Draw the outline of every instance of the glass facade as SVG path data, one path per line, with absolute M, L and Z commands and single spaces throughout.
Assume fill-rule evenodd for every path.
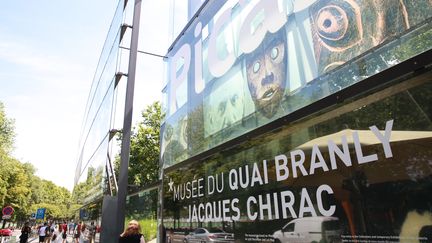
M 109 162 L 107 155 L 110 138 L 109 132 L 113 125 L 111 122 L 115 113 L 114 102 L 116 92 L 116 73 L 119 69 L 119 59 L 120 27 L 123 22 L 123 10 L 124 1 L 119 1 L 108 33 L 105 41 L 97 67 L 94 76 L 85 111 L 79 145 L 79 153 L 75 176 L 75 189 L 84 191 L 84 195 L 80 195 L 80 203 L 87 205 L 95 202 L 101 199 L 104 194 L 108 189 L 106 184 L 107 173 L 111 173 L 106 169 Z
M 113 208 L 111 203 L 115 200 L 105 200 L 104 195 L 114 196 L 118 193 L 117 178 L 114 167 L 120 156 L 120 143 L 118 139 L 123 127 L 127 80 L 132 30 L 133 16 L 135 1 L 129 1 L 119 0 L 118 4 L 96 68 L 84 115 L 79 145 L 78 158 L 75 176 L 75 193 L 82 208 L 76 212 L 76 217 L 88 223 L 93 220 L 100 226 L 102 208 Z M 174 37 L 169 35 L 169 24 L 170 8 L 186 6 L 185 16 L 178 12 L 176 18 L 183 18 L 188 21 L 188 11 L 196 11 L 200 1 L 194 0 L 192 5 L 169 1 L 157 1 L 143 0 L 141 6 L 141 13 L 135 83 L 135 97 L 133 103 L 133 125 L 142 118 L 141 113 L 144 108 L 155 100 L 160 100 L 160 90 L 164 81 L 165 65 L 163 56 Z M 141 222 L 147 240 L 155 239 L 157 230 L 157 206 L 147 206 L 157 202 L 157 188 L 152 190 L 129 195 L 126 204 L 126 220 L 136 219 Z M 108 236 L 111 227 L 108 216 L 105 222 Z M 174 27 L 177 32 L 180 25 L 172 26 L 171 35 L 174 35 Z M 189 10 L 187 6 L 196 6 Z M 102 205 L 102 201 L 107 202 L 107 205 Z M 154 20 L 159 20 L 156 26 Z M 127 188 L 128 192 L 131 192 L 131 188 Z
M 161 216 L 163 224 L 162 242 L 427 242 L 432 240 L 432 149 L 432 73 L 431 69 L 432 29 L 432 3 L 428 1 L 376 1 L 324 0 L 304 1 L 252 0 L 248 1 L 208 1 L 196 19 L 190 21 L 182 36 L 175 41 L 168 53 L 167 85 L 164 89 L 166 116 L 161 129 L 161 153 L 163 179 Z
M 336 0 L 261 0 L 231 1 L 176 0 L 172 1 L 143 1 L 134 105 L 134 122 L 149 96 L 141 93 L 164 79 L 162 93 L 165 116 L 161 129 L 161 184 L 127 196 L 125 221 L 139 220 L 147 242 L 157 237 L 159 242 L 424 242 L 432 240 L 432 163 L 432 106 L 432 75 L 430 59 L 432 44 L 432 2 L 427 0 L 412 1 Z M 126 77 L 118 74 L 127 73 L 131 28 L 121 28 L 123 23 L 132 24 L 133 1 L 120 1 L 95 74 L 86 109 L 75 182 L 89 184 L 82 214 L 93 215 L 101 211 L 95 209 L 107 185 L 115 187 L 114 174 L 108 169 L 119 150 L 117 143 L 112 140 L 115 130 L 123 128 L 123 120 Z M 169 33 L 163 38 L 155 34 L 166 25 Z M 166 57 L 153 59 L 165 51 L 171 41 Z
M 165 105 L 167 114 L 162 136 L 162 160 L 167 167 L 199 154 L 302 108 L 391 67 L 411 57 L 429 50 L 431 46 L 431 27 L 432 5 L 426 1 L 413 2 L 409 1 L 379 3 L 372 1 L 310 1 L 300 2 L 276 1 L 246 1 L 242 5 L 236 1 L 220 1 L 208 3 L 200 14 L 189 26 L 182 37 L 177 40 L 168 54 L 168 84 L 164 92 L 166 98 Z
M 301 121 L 281 128 L 224 151 L 215 154 L 201 161 L 197 161 L 179 169 L 166 172 L 164 188 L 164 224 L 172 238 L 186 239 L 189 232 L 199 227 L 208 228 L 216 227 L 233 234 L 235 239 L 242 241 L 271 241 L 289 242 L 290 235 L 307 238 L 297 242 L 310 242 L 314 239 L 300 229 L 286 229 L 289 222 L 301 224 L 310 221 L 322 222 L 322 227 L 316 230 L 323 234 L 328 233 L 337 240 L 356 240 L 356 236 L 387 236 L 378 242 L 388 241 L 393 237 L 401 242 L 417 242 L 422 227 L 432 225 L 431 198 L 432 180 L 431 150 L 432 126 L 432 72 L 419 77 L 414 77 L 377 92 L 364 94 L 349 102 L 332 107 Z M 332 229 L 324 229 L 327 222 Z

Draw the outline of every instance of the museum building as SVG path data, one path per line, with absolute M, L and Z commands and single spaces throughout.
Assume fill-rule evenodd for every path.
M 172 44 L 167 53 L 167 83 L 163 90 L 166 116 L 161 128 L 161 178 L 159 216 L 161 242 L 227 241 L 248 242 L 350 242 L 375 241 L 424 242 L 432 240 L 432 50 L 432 1 L 315 0 L 307 1 L 250 0 L 246 1 L 205 1 Z
M 78 214 L 81 220 L 102 223 L 101 243 L 115 242 L 119 221 L 118 210 L 125 220 L 136 219 L 141 223 L 147 241 L 177 242 L 430 242 L 432 238 L 432 2 L 428 0 L 377 1 L 373 0 L 181 0 L 171 1 L 168 8 L 162 9 L 163 1 L 120 0 L 99 60 L 86 106 L 77 159 L 75 186 L 84 188 L 85 196 Z M 150 87 L 149 82 L 162 82 L 163 108 L 165 115 L 161 128 L 160 145 L 160 176 L 157 182 L 142 188 L 130 188 L 116 175 L 114 162 L 120 150 L 116 137 L 123 136 L 142 108 L 138 102 L 144 98 L 140 92 Z M 135 94 L 128 105 L 128 85 L 131 81 L 131 67 L 137 71 Z M 157 19 L 168 19 L 169 38 L 160 38 L 165 22 L 152 23 Z M 141 28 L 134 28 L 138 1 L 141 5 Z M 133 31 L 140 29 L 139 45 L 133 48 Z M 129 107 L 134 107 L 134 119 L 125 119 Z M 131 62 L 130 55 L 136 55 L 137 61 Z M 118 196 L 127 193 L 125 202 Z M 157 33 L 148 23 L 160 29 Z M 151 79 L 158 74 L 163 78 Z

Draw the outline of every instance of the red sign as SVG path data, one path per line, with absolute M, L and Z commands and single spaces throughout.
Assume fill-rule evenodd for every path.
M 3 208 L 2 213 L 4 215 L 12 215 L 14 211 L 14 210 L 11 206 L 7 206 Z

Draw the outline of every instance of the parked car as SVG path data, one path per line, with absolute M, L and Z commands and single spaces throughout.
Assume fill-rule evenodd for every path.
M 322 242 L 340 242 L 340 237 L 341 231 L 338 217 L 332 217 L 318 216 L 316 217 L 307 217 L 295 219 L 289 222 L 280 230 L 274 232 L 273 237 L 275 238 L 275 242 L 284 243 L 299 243 Z
M 191 243 L 196 242 L 200 243 L 207 242 L 233 242 L 234 238 L 233 234 L 229 233 L 217 228 L 212 228 L 208 229 L 204 228 L 197 228 L 192 232 L 187 235 L 184 240 L 184 243 Z
M 3 236 L 12 236 L 13 232 L 14 231 L 8 228 L 4 228 L 6 229 L 0 229 L 0 235 Z

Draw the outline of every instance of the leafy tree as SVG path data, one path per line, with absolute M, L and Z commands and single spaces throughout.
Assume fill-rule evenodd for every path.
M 10 158 L 8 153 L 13 144 L 14 134 L 13 120 L 7 118 L 5 113 L 4 106 L 2 102 L 0 102 L 0 205 L 4 205 L 6 196 L 7 196 L 8 182 L 9 175 L 7 173 L 6 167 L 6 163 L 9 162 Z
M 130 155 L 128 177 L 128 185 L 144 186 L 157 181 L 159 172 L 159 156 L 160 150 L 159 146 L 160 136 L 160 127 L 163 116 L 160 103 L 155 101 L 154 103 L 145 108 L 141 114 L 142 120 L 138 123 L 131 136 Z M 117 176 L 120 164 L 120 158 L 116 157 L 115 166 Z
M 5 114 L 4 106 L 2 102 L 0 102 L 0 150 L 4 151 L 4 152 L 8 153 L 12 147 L 15 135 L 14 130 L 14 122 L 13 120 L 6 117 L 6 112 Z
M 66 188 L 60 187 L 49 181 L 41 179 L 35 175 L 36 169 L 29 163 L 23 163 L 13 157 L 9 154 L 12 148 L 15 135 L 13 123 L 13 120 L 7 117 L 4 110 L 4 106 L 0 101 L 0 206 L 9 205 L 13 207 L 15 211 L 14 215 L 14 219 L 18 221 L 22 221 L 26 219 L 39 208 L 46 208 L 50 216 L 56 218 L 65 218 L 72 214 L 68 209 L 71 202 L 71 194 Z
M 15 211 L 14 215 L 15 219 L 20 219 L 27 218 L 28 209 L 31 203 L 30 199 L 31 197 L 31 193 L 29 181 L 29 176 L 26 172 L 25 165 L 21 163 L 17 160 L 1 152 L 0 159 L 0 176 L 1 180 L 0 184 L 1 188 L 0 201 L 2 207 L 8 205 L 13 207 Z M 5 221 L 2 223 L 5 224 Z

